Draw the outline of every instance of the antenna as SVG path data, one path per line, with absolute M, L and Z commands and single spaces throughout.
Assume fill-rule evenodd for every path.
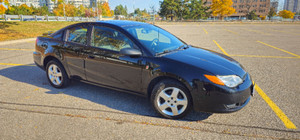
M 135 0 L 133 2 L 133 13 L 135 10 Z

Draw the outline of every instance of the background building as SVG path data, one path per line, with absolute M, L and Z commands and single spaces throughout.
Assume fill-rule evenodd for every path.
M 278 1 L 275 1 L 270 3 L 270 7 L 274 7 L 276 14 L 278 11 L 278 3 L 279 5 Z
M 233 5 L 232 7 L 236 9 L 236 13 L 231 15 L 230 17 L 234 18 L 238 18 L 245 17 L 247 13 L 253 11 L 259 16 L 266 16 L 268 14 L 270 7 L 270 0 L 231 0 L 233 1 Z M 210 6 L 212 4 L 212 0 L 207 0 L 206 6 Z
M 95 7 L 95 4 L 98 3 L 104 3 L 109 1 L 107 0 L 89 0 L 90 2 L 90 7 Z
M 27 4 L 25 5 L 29 6 L 33 5 L 35 7 L 40 7 L 44 6 L 44 5 L 48 7 L 49 11 L 52 11 L 55 6 L 54 2 L 50 0 L 9 0 L 9 4 L 12 5 L 19 6 L 23 4 Z M 108 0 L 63 0 L 67 3 L 71 3 L 76 7 L 80 7 L 78 6 L 82 5 L 86 7 L 94 7 L 93 4 L 94 3 L 98 2 L 101 3 L 108 2 Z
M 9 4 L 12 5 L 19 6 L 23 4 L 27 4 L 25 5 L 29 6 L 33 5 L 35 7 L 40 7 L 47 3 L 46 0 L 9 0 Z
M 287 10 L 298 13 L 300 12 L 300 0 L 285 0 L 284 3 L 284 10 Z

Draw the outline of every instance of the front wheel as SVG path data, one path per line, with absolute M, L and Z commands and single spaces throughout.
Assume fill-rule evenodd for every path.
M 48 64 L 47 62 L 47 67 L 46 71 L 48 80 L 53 87 L 58 88 L 63 88 L 65 87 L 69 84 L 70 80 L 67 75 L 65 70 L 63 66 L 59 63 L 57 61 L 51 60 Z
M 163 81 L 158 83 L 154 88 L 152 92 L 151 99 L 152 104 L 157 113 L 166 118 L 173 119 L 178 119 L 184 117 L 190 110 L 192 105 L 191 101 L 191 97 L 189 92 L 183 85 L 178 82 L 171 80 L 165 80 Z

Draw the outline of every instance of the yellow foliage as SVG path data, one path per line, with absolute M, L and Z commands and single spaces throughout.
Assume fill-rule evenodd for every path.
M 266 16 L 260 16 L 261 20 L 265 20 L 266 18 Z
M 74 5 L 70 4 L 66 4 L 65 7 L 65 15 L 69 17 L 74 17 L 76 12 L 76 7 Z
M 287 10 L 283 10 L 279 12 L 278 15 L 279 16 L 283 18 L 291 18 L 291 20 L 294 16 L 296 14 L 292 12 Z
M 235 9 L 232 7 L 231 7 L 233 3 L 232 0 L 213 0 L 212 3 L 211 8 L 213 17 L 214 16 L 218 16 L 219 14 L 220 18 L 222 18 L 226 15 L 229 16 L 234 13 L 236 13 Z
M 65 16 L 72 17 L 74 17 L 76 12 L 76 8 L 77 9 L 74 5 L 68 4 L 59 4 L 53 11 L 53 13 L 57 16 L 64 16 L 64 5 L 65 7 Z
M 4 14 L 7 9 L 1 4 L 0 5 L 0 14 Z
M 114 10 L 110 10 L 111 16 L 114 16 Z
M 53 9 L 53 12 L 55 16 L 64 16 L 63 7 L 64 7 L 63 4 L 59 4 L 56 8 Z
M 112 15 L 108 2 L 106 2 L 102 4 L 102 15 L 105 16 L 111 17 Z
M 5 5 L 8 5 L 9 4 L 8 0 L 0 0 L 0 3 L 4 2 Z
M 142 12 L 142 16 L 145 17 L 150 17 L 150 15 L 148 13 L 144 12 Z

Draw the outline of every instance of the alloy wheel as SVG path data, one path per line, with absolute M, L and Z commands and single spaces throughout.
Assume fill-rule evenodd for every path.
M 61 70 L 57 65 L 53 64 L 51 64 L 48 69 L 48 76 L 51 82 L 52 83 L 57 86 L 61 84 L 63 79 L 62 75 L 62 71 Z
M 188 105 L 188 100 L 185 93 L 181 90 L 179 88 L 173 87 L 169 87 L 164 89 L 158 94 L 156 101 L 159 110 L 165 114 L 171 116 L 177 116 L 183 113 L 186 109 Z

